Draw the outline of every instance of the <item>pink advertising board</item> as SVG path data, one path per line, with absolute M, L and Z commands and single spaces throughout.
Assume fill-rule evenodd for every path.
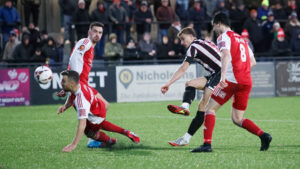
M 20 68 L 16 69 L 0 69 L 0 107 L 9 106 L 26 105 L 30 105 L 30 76 L 29 72 L 30 72 L 28 68 Z

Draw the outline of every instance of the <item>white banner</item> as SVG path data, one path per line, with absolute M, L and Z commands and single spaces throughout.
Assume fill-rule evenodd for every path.
M 171 78 L 180 65 L 153 65 L 131 66 L 116 66 L 117 91 L 117 102 L 129 102 L 152 101 L 180 100 L 181 100 L 185 89 L 185 83 L 190 80 L 196 78 L 196 68 L 195 64 L 192 64 L 182 77 L 177 81 L 171 85 L 167 94 L 163 95 L 160 90 L 163 85 Z

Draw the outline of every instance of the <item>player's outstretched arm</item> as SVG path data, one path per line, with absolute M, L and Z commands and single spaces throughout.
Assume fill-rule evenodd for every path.
M 251 68 L 256 65 L 256 60 L 254 56 L 254 54 L 252 50 L 249 46 L 248 44 L 248 48 L 250 60 L 250 66 Z
M 103 102 L 105 105 L 106 110 L 107 110 L 109 106 L 109 102 L 98 92 L 96 95 L 96 97 L 103 101 Z
M 64 105 L 59 107 L 59 108 L 57 112 L 57 114 L 61 114 L 62 113 L 67 109 L 72 106 L 72 99 L 70 97 L 72 96 L 69 96 L 66 101 Z
M 171 84 L 172 84 L 183 76 L 183 75 L 189 67 L 190 65 L 191 64 L 187 62 L 183 62 L 181 66 L 179 67 L 171 78 L 165 85 L 161 87 L 161 91 L 164 95 L 167 92 Z
M 79 119 L 78 127 L 77 130 L 76 134 L 72 143 L 64 147 L 62 151 L 65 152 L 70 152 L 76 148 L 83 134 L 86 127 L 86 121 L 87 119 L 85 118 L 83 119 Z
M 228 67 L 230 55 L 230 51 L 227 49 L 223 49 L 221 52 L 222 55 L 221 60 L 222 67 L 221 68 L 221 75 L 220 86 L 223 88 L 227 86 L 228 85 L 225 80 L 227 79 L 225 79 Z

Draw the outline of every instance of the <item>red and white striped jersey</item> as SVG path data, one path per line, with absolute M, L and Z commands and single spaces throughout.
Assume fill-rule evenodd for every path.
M 88 38 L 84 38 L 78 41 L 73 49 L 71 56 L 70 57 L 68 70 L 73 70 L 79 73 L 80 77 L 80 81 L 86 84 L 88 84 L 89 74 L 90 71 L 92 66 L 92 62 L 94 58 L 94 48 L 90 39 Z
M 96 97 L 97 91 L 91 87 L 90 87 L 82 82 L 80 82 L 80 87 L 76 92 L 75 94 L 71 94 L 69 97 L 73 103 L 73 105 L 77 112 L 78 119 L 85 119 L 85 118 L 89 121 L 94 124 L 99 124 L 105 119 L 106 115 L 106 110 L 105 105 L 100 99 Z
M 220 48 L 220 51 L 227 49 L 230 51 L 230 60 L 227 71 L 226 76 L 226 80 L 227 80 L 234 83 L 243 84 L 252 84 L 251 71 L 250 61 L 250 57 L 254 57 L 254 55 L 252 51 L 245 40 L 238 34 L 232 31 L 227 31 L 219 36 L 217 40 L 218 47 Z

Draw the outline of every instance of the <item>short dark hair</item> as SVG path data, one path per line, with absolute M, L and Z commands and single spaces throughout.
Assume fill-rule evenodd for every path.
M 226 26 L 230 27 L 230 22 L 228 16 L 224 13 L 220 12 L 218 13 L 214 16 L 213 23 L 214 24 L 218 24 L 220 23 Z
M 69 77 L 67 78 L 71 80 L 74 81 L 77 85 L 79 82 L 79 75 L 76 71 L 70 70 L 65 70 L 61 72 L 61 75 Z
M 195 37 L 196 37 L 196 34 L 193 28 L 189 27 L 186 27 L 182 29 L 177 35 L 177 36 L 179 39 L 181 35 L 184 34 L 191 35 Z
M 104 24 L 100 22 L 92 22 L 89 27 L 89 29 L 91 29 L 95 26 L 98 27 L 102 27 L 103 29 L 104 25 Z

